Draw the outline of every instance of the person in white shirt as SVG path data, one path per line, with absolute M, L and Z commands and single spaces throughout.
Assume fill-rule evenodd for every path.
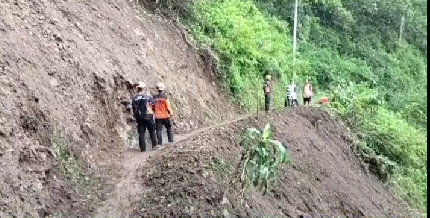
M 297 95 L 297 87 L 294 81 L 292 79 L 290 85 L 287 86 L 287 94 L 286 92 L 287 97 L 285 103 L 285 107 L 292 106 L 294 103 L 297 107 L 298 106 Z

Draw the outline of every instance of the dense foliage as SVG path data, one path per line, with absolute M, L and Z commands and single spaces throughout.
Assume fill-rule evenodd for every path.
M 211 45 L 213 49 L 217 52 L 221 61 L 218 66 L 221 76 L 240 105 L 246 108 L 255 108 L 258 97 L 260 100 L 260 105 L 262 105 L 262 74 L 269 73 L 278 78 L 278 82 L 283 85 L 275 86 L 274 94 L 275 92 L 276 105 L 280 106 L 283 100 L 284 87 L 286 83 L 286 77 L 284 75 L 288 73 L 292 56 L 291 55 L 291 40 L 289 36 L 285 34 L 287 30 L 286 24 L 274 18 L 264 16 L 258 9 L 252 1 L 197 1 L 193 6 L 195 13 L 196 19 L 199 23 L 192 25 L 192 29 L 196 38 L 202 43 Z
M 360 137 L 355 149 L 371 166 L 374 172 L 398 188 L 399 193 L 414 207 L 427 211 L 427 35 L 427 2 L 423 0 L 393 0 L 389 1 L 373 0 L 299 0 L 298 53 L 294 65 L 292 55 L 292 32 L 294 0 L 196 0 L 181 10 L 184 20 L 189 26 L 197 40 L 203 45 L 209 46 L 218 54 L 220 61 L 218 65 L 220 76 L 236 100 L 245 108 L 255 110 L 258 101 L 262 106 L 262 91 L 263 75 L 270 73 L 275 79 L 274 107 L 281 107 L 284 100 L 285 86 L 288 80 L 293 79 L 301 83 L 308 78 L 316 87 L 319 95 L 324 94 L 332 99 L 331 108 L 336 110 Z

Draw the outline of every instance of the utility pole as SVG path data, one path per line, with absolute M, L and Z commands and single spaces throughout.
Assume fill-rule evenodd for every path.
M 295 74 L 295 67 L 297 46 L 297 32 L 298 14 L 298 0 L 295 0 L 294 17 L 294 21 L 293 38 L 293 70 L 294 68 L 293 75 L 293 79 L 296 75 Z
M 257 109 L 256 107 L 257 111 L 256 109 L 257 117 L 259 114 L 259 98 L 260 100 L 259 95 L 260 92 L 258 90 L 260 89 L 256 89 L 257 91 L 257 96 L 256 94 L 257 98 Z
M 401 43 L 403 37 L 404 27 L 405 18 L 402 14 L 401 21 L 399 35 L 399 43 Z

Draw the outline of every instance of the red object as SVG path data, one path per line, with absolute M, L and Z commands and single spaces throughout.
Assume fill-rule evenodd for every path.
M 322 97 L 319 99 L 319 103 L 321 104 L 325 104 L 328 103 L 328 98 L 326 97 Z

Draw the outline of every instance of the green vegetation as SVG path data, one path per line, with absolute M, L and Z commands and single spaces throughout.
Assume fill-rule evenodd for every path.
M 288 161 L 287 154 L 287 150 L 281 142 L 272 139 L 272 130 L 270 124 L 266 124 L 265 129 L 261 131 L 255 128 L 247 128 L 242 135 L 240 143 L 244 149 L 241 160 L 240 167 L 241 171 L 240 176 L 240 180 L 244 189 L 250 185 L 257 187 L 261 190 L 267 191 L 269 187 L 276 179 L 277 172 L 280 165 Z
M 265 17 L 251 1 L 198 1 L 192 6 L 195 12 L 196 19 L 199 23 L 191 26 L 195 37 L 198 41 L 211 46 L 217 53 L 220 59 L 218 68 L 222 78 L 239 104 L 245 108 L 255 108 L 257 103 L 256 96 L 260 94 L 260 105 L 263 104 L 263 97 L 261 93 L 263 82 L 261 79 L 263 74 L 270 73 L 279 79 L 279 85 L 275 87 L 275 105 L 281 106 L 283 101 L 284 92 L 283 88 L 286 84 L 287 80 L 285 75 L 288 70 L 291 57 L 291 39 L 285 34 L 287 30 L 286 23 L 274 18 Z
M 77 158 L 73 154 L 70 149 L 63 137 L 58 134 L 54 134 L 51 140 L 51 147 L 55 154 L 59 162 L 59 165 L 65 177 L 70 180 L 73 184 L 78 185 L 82 184 L 85 177 L 82 171 Z
M 226 193 L 240 181 L 241 187 L 241 193 L 243 194 L 245 190 L 251 186 L 251 185 L 266 194 L 270 187 L 276 181 L 279 168 L 281 165 L 288 162 L 287 150 L 282 142 L 272 139 L 273 135 L 271 126 L 270 124 L 266 124 L 262 132 L 256 128 L 249 128 L 243 131 L 240 138 L 240 144 L 243 148 L 240 161 L 229 176 L 229 181 L 226 185 L 223 196 L 223 200 L 224 202 Z M 223 174 L 229 171 L 226 164 L 216 159 L 213 159 L 212 168 Z
M 427 135 L 426 131 L 420 130 L 410 123 L 403 117 L 401 112 L 395 112 L 386 108 L 383 103 L 379 100 L 377 91 L 370 89 L 365 85 L 359 85 L 352 83 L 347 85 L 340 85 L 333 89 L 333 104 L 329 106 L 338 112 L 357 134 L 359 139 L 355 148 L 358 153 L 366 162 L 370 163 L 371 169 L 384 180 L 391 182 L 397 187 L 401 196 L 407 200 L 413 206 L 426 212 L 427 204 Z
M 292 52 L 293 0 L 197 0 L 174 3 L 173 10 L 177 10 L 199 43 L 211 47 L 217 54 L 219 59 L 218 66 L 219 75 L 237 102 L 245 108 L 255 110 L 257 102 L 263 106 L 262 91 L 263 75 L 270 72 L 275 78 L 274 107 L 282 107 L 286 82 L 293 78 L 301 84 L 307 77 L 318 90 L 319 95 L 325 94 L 332 102 L 330 107 L 338 112 L 347 122 L 359 138 L 355 149 L 381 178 L 395 185 L 402 196 L 414 207 L 426 212 L 427 208 L 427 23 L 427 2 L 423 0 L 390 1 L 344 0 L 321 1 L 315 0 L 300 0 L 299 12 L 298 45 L 297 60 L 293 66 Z

